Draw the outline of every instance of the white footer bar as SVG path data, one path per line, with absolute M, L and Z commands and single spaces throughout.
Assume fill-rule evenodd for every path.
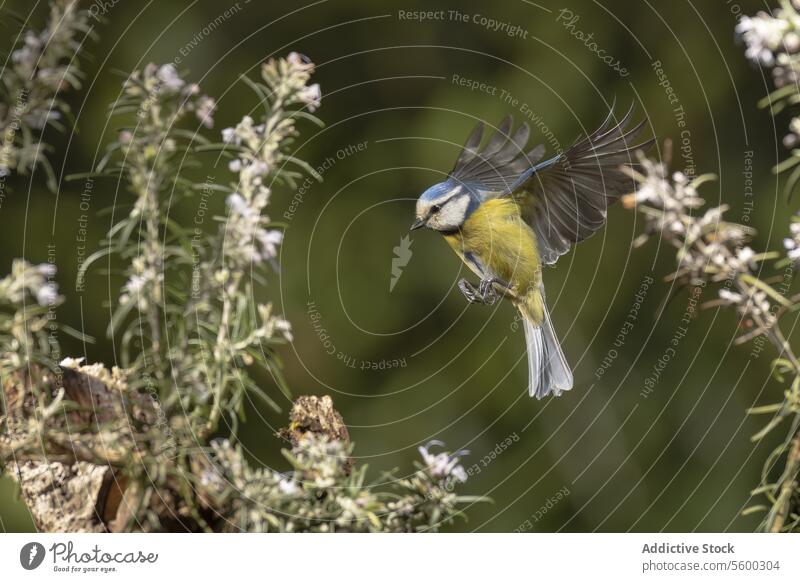
M 652 580 L 761 581 L 800 580 L 800 537 L 789 534 L 436 534 L 392 535 L 364 534 L 114 534 L 0 534 L 0 570 L 3 580 L 104 580 L 113 581 L 179 580 L 179 575 L 192 582 L 207 580 L 230 582 L 249 579 L 290 581 L 294 580 L 361 581 L 408 579 L 472 581 L 512 580 Z

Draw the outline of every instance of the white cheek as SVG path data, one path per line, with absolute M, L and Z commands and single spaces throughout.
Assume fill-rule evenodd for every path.
M 439 222 L 442 226 L 454 228 L 460 226 L 464 222 L 467 209 L 469 205 L 469 198 L 465 196 L 450 202 L 444 206 L 437 217 Z

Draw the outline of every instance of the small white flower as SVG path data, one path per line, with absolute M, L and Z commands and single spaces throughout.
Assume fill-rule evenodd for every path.
M 269 172 L 269 167 L 267 163 L 261 160 L 257 160 L 248 165 L 247 168 L 250 177 L 261 177 Z
M 468 477 L 465 469 L 460 465 L 456 465 L 452 470 L 451 474 L 455 480 L 462 483 L 467 481 Z
M 275 330 L 281 333 L 286 341 L 291 342 L 293 341 L 293 335 L 291 329 L 291 323 L 281 317 L 276 317 L 274 320 L 274 326 Z
M 48 283 L 39 288 L 36 292 L 36 299 L 40 306 L 49 306 L 53 305 L 58 297 L 57 286 L 51 283 Z
M 752 248 L 745 246 L 740 249 L 737 253 L 737 258 L 741 263 L 744 266 L 749 269 L 752 269 L 756 267 L 756 263 L 754 259 L 755 253 Z
M 306 104 L 310 112 L 316 111 L 319 107 L 321 103 L 321 90 L 319 84 L 315 83 L 300 90 L 298 96 L 302 102 Z
M 795 32 L 788 32 L 783 39 L 783 43 L 785 50 L 791 53 L 797 52 L 800 47 L 800 36 Z
M 185 89 L 183 90 L 183 94 L 188 96 L 195 95 L 199 94 L 200 90 L 200 89 L 199 85 L 195 83 L 190 83 L 192 84 L 187 85 Z
M 723 288 L 719 290 L 719 297 L 725 301 L 729 303 L 735 304 L 739 303 L 743 300 L 743 296 L 739 294 Z
M 795 219 L 790 224 L 790 232 L 792 236 L 785 238 L 783 242 L 789 258 L 794 261 L 800 261 L 800 221 Z
M 222 129 L 222 138 L 223 142 L 229 144 L 234 142 L 236 135 L 235 128 L 231 127 Z
M 657 206 L 664 206 L 664 201 L 662 196 L 662 192 L 659 187 L 658 182 L 648 179 L 647 181 L 637 185 L 635 192 L 636 197 L 636 201 L 638 204 L 650 202 Z
M 451 477 L 458 481 L 464 482 L 468 479 L 465 471 L 458 462 L 458 457 L 468 453 L 467 451 L 460 451 L 452 455 L 442 452 L 434 455 L 428 451 L 433 446 L 444 446 L 441 441 L 434 440 L 429 442 L 426 446 L 420 446 L 418 449 L 428 469 L 433 477 L 438 480 L 442 480 Z
M 37 265 L 36 269 L 42 276 L 47 277 L 52 277 L 56 275 L 57 269 L 55 265 L 50 263 L 44 263 Z
M 308 57 L 297 52 L 291 52 L 286 58 L 286 60 L 291 66 L 295 70 L 303 72 L 313 70 L 315 65 Z
M 293 479 L 286 477 L 281 477 L 278 483 L 278 488 L 283 494 L 288 495 L 295 495 L 299 492 L 299 488 L 297 484 Z
M 143 289 L 147 282 L 147 278 L 142 275 L 133 274 L 129 279 L 125 285 L 124 289 L 127 294 L 132 295 L 138 293 Z
M 226 199 L 226 204 L 230 207 L 232 211 L 243 217 L 247 218 L 251 217 L 253 213 L 246 200 L 238 193 L 231 193 Z
M 59 366 L 63 368 L 70 368 L 75 369 L 80 367 L 83 363 L 85 359 L 84 357 L 74 358 L 70 357 L 66 357 L 59 362 Z
M 255 234 L 261 244 L 263 249 L 261 255 L 264 260 L 269 260 L 275 258 L 277 255 L 277 247 L 281 244 L 284 235 L 282 231 L 278 230 L 265 230 L 261 229 Z
M 19 49 L 12 52 L 11 57 L 12 62 L 19 63 L 24 63 L 29 62 L 35 58 L 35 53 L 25 46 L 24 48 Z
M 796 261 L 800 260 L 800 246 L 795 239 L 789 238 L 784 238 L 784 247 L 786 248 L 788 257 L 793 260 Z
M 744 41 L 747 46 L 745 56 L 753 62 L 769 67 L 775 64 L 775 52 L 782 48 L 785 36 L 789 29 L 789 23 L 781 18 L 775 18 L 763 11 L 753 17 L 743 16 L 735 28 L 736 32 Z
M 161 66 L 158 70 L 157 77 L 164 87 L 172 91 L 178 91 L 186 84 L 179 76 L 176 69 L 170 62 Z
M 42 45 L 42 41 L 36 33 L 30 30 L 25 33 L 24 41 L 25 45 L 33 49 L 39 49 Z
M 216 109 L 216 101 L 212 98 L 204 95 L 199 98 L 196 107 L 196 115 L 197 117 L 205 127 L 211 129 L 213 126 L 213 114 Z
M 242 163 L 240 159 L 233 159 L 235 160 L 231 160 L 228 164 L 228 167 L 229 171 L 236 173 L 240 172 L 242 168 Z

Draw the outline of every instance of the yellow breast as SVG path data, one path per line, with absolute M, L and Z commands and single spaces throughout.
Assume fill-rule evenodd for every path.
M 521 218 L 518 206 L 511 199 L 504 198 L 490 200 L 483 203 L 469 216 L 459 231 L 444 236 L 448 243 L 477 274 L 477 270 L 468 259 L 470 254 L 492 272 L 487 275 L 494 275 L 512 284 L 515 294 L 525 294 L 531 289 L 537 289 L 541 280 L 540 264 L 534 232 Z

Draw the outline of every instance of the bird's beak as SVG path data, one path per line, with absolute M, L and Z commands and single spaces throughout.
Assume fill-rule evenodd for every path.
M 416 218 L 414 222 L 412 224 L 410 228 L 410 230 L 415 230 L 425 226 L 425 220 L 421 218 Z

